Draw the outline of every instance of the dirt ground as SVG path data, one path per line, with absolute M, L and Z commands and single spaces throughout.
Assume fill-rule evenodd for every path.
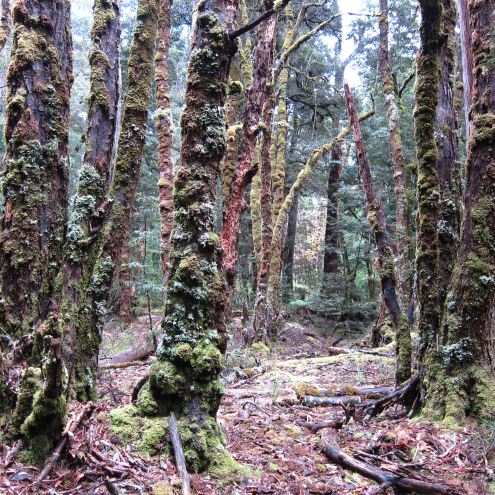
M 241 338 L 237 331 L 231 344 L 224 376 L 226 391 L 218 416 L 229 450 L 238 462 L 250 467 L 249 475 L 216 478 L 212 476 L 192 474 L 192 487 L 195 494 L 295 494 L 366 494 L 387 493 L 387 489 L 362 476 L 329 462 L 322 452 L 322 445 L 336 443 L 347 453 L 397 475 L 452 485 L 453 492 L 480 495 L 495 493 L 495 485 L 492 480 L 495 467 L 495 425 L 467 426 L 455 431 L 444 429 L 439 425 L 407 417 L 401 407 L 388 408 L 384 414 L 367 421 L 358 406 L 351 420 L 340 429 L 328 428 L 312 433 L 307 426 L 326 420 L 341 420 L 345 415 L 342 407 L 306 407 L 297 393 L 316 386 L 321 389 L 350 386 L 368 387 L 392 385 L 393 359 L 386 356 L 387 349 L 380 355 L 361 353 L 329 355 L 332 340 L 306 324 L 288 323 L 277 346 L 269 351 L 262 348 L 239 349 Z M 139 455 L 133 445 L 124 445 L 112 431 L 108 415 L 110 410 L 130 403 L 133 387 L 148 371 L 149 363 L 125 368 L 101 370 L 99 383 L 100 399 L 92 414 L 72 438 L 67 452 L 40 486 L 32 485 L 39 470 L 14 461 L 0 473 L 0 494 L 145 494 L 168 495 L 181 493 L 179 478 L 173 460 L 163 455 L 148 457 Z M 102 354 L 109 355 L 122 351 L 129 345 L 143 345 L 149 335 L 149 325 L 146 318 L 141 318 L 128 329 L 114 323 L 107 327 Z M 344 340 L 337 345 L 343 348 L 356 347 L 356 342 Z M 3 447 L 2 466 L 8 456 L 8 447 Z M 158 327 L 159 318 L 155 316 L 153 324 Z M 163 437 L 163 447 L 169 441 Z

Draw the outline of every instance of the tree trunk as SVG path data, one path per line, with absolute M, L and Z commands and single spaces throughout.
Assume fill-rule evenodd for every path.
M 268 289 L 268 285 L 270 274 L 272 249 L 271 251 L 272 230 L 273 226 L 272 221 L 272 172 L 270 151 L 271 145 L 271 125 L 273 106 L 273 96 L 271 93 L 265 101 L 263 112 L 263 123 L 265 127 L 264 134 L 262 140 L 260 156 L 261 165 L 260 176 L 261 180 L 260 195 L 261 229 L 261 242 L 260 261 L 257 271 L 257 288 L 253 319 L 254 337 L 256 341 L 266 341 L 268 337 L 268 331 L 273 328 L 272 322 L 268 320 L 271 315 L 269 311 Z M 276 18 L 273 17 L 272 37 L 274 39 L 276 22 Z M 271 58 L 273 59 L 273 53 L 274 45 L 272 44 Z
M 401 137 L 399 112 L 394 87 L 389 50 L 388 0 L 380 0 L 379 35 L 380 39 L 379 50 L 379 69 L 388 117 L 389 135 L 389 143 L 392 160 L 396 206 L 396 244 L 398 287 L 399 295 L 403 305 L 408 304 L 411 294 L 411 287 L 410 274 L 408 274 L 408 209 L 404 171 L 404 161 L 402 141 Z
M 2 52 L 11 34 L 12 26 L 11 14 L 10 9 L 10 0 L 1 0 L 1 11 L 0 34 L 0 53 Z
M 117 10 L 112 10 L 113 15 L 108 13 L 108 8 L 117 9 L 116 5 L 111 6 L 104 0 L 97 0 L 93 33 L 95 43 L 107 36 L 108 44 L 111 54 L 100 52 L 102 61 L 106 54 L 113 70 L 106 80 L 110 86 L 93 86 L 90 102 L 94 100 L 96 104 L 95 126 L 88 129 L 88 145 L 91 136 L 101 144 L 101 155 L 89 155 L 81 172 L 72 220 L 73 225 L 81 218 L 79 236 L 72 238 L 68 248 L 64 293 L 67 309 L 67 326 L 65 330 L 66 349 L 70 350 L 71 378 L 74 383 L 76 395 L 79 400 L 89 400 L 95 397 L 95 377 L 101 333 L 107 312 L 108 297 L 116 268 L 120 265 L 122 248 L 129 231 L 129 221 L 139 177 L 151 92 L 153 65 L 158 19 L 158 0 L 142 0 L 138 3 L 136 27 L 133 36 L 128 65 L 128 85 L 123 107 L 121 130 L 118 142 L 113 182 L 108 195 L 104 194 L 106 180 L 109 176 L 108 169 L 112 154 L 108 149 L 112 147 L 118 96 L 118 21 Z M 95 209 L 82 210 L 85 201 L 91 200 Z M 94 66 L 92 80 L 100 74 Z M 100 148 L 88 146 L 87 153 Z M 110 100 L 112 104 L 110 114 L 106 109 Z M 102 134 L 107 142 L 104 147 L 101 142 Z
M 293 296 L 294 290 L 294 264 L 295 248 L 297 225 L 299 195 L 296 195 L 289 209 L 287 220 L 287 230 L 282 258 L 283 266 L 283 290 L 284 292 L 283 299 L 288 302 Z
M 64 243 L 68 201 L 68 140 L 70 91 L 72 83 L 72 44 L 70 26 L 70 3 L 65 0 L 25 0 L 14 5 L 15 26 L 13 44 L 7 79 L 8 89 L 5 129 L 7 149 L 4 161 L 4 214 L 0 221 L 0 278 L 2 297 L 0 312 L 1 327 L 9 334 L 15 337 L 23 333 L 31 333 L 34 326 L 48 315 Z M 47 23 L 32 20 L 48 19 Z
M 461 173 L 458 152 L 458 126 L 457 111 L 454 105 L 454 75 L 456 51 L 456 37 L 455 33 L 456 19 L 456 8 L 454 0 L 442 0 L 444 16 L 442 37 L 446 40 L 442 47 L 440 55 L 440 66 L 441 70 L 437 111 L 435 123 L 435 131 L 438 153 L 438 172 L 440 191 L 439 218 L 438 226 L 439 248 L 439 302 L 441 312 L 444 304 L 452 272 L 459 246 L 461 215 Z
M 495 296 L 495 165 L 493 159 L 495 148 L 495 69 L 486 55 L 493 46 L 491 35 L 495 26 L 493 16 L 495 5 L 493 0 L 469 0 L 468 9 L 472 38 L 473 80 L 472 109 L 473 125 L 469 145 L 466 172 L 465 214 L 462 229 L 461 244 L 447 298 L 440 345 L 429 347 L 429 355 L 423 358 L 423 385 L 426 390 L 426 413 L 435 419 L 441 419 L 450 424 L 459 425 L 468 416 L 484 419 L 493 419 L 495 390 L 493 343 L 493 328 L 491 324 L 491 313 Z
M 119 287 L 120 291 L 119 304 L 119 316 L 124 323 L 129 324 L 132 320 L 133 316 L 132 307 L 132 294 L 133 290 L 132 283 L 132 276 L 130 267 L 131 255 L 129 244 L 129 236 L 128 234 L 123 244 L 120 262 L 119 277 Z
M 169 264 L 171 243 L 170 238 L 173 225 L 173 188 L 174 176 L 172 151 L 173 153 L 173 126 L 171 108 L 169 73 L 169 60 L 171 17 L 171 8 L 172 0 L 161 0 L 159 19 L 159 25 L 157 49 L 155 60 L 155 75 L 157 110 L 157 120 L 156 124 L 159 144 L 159 157 L 158 161 L 159 175 L 158 185 L 159 189 L 159 203 L 161 218 L 161 255 L 163 279 L 163 284 L 167 285 L 169 274 Z
M 429 345 L 437 341 L 440 315 L 438 278 L 439 272 L 439 247 L 437 225 L 439 217 L 439 205 L 438 152 L 435 140 L 435 123 L 439 92 L 441 34 L 440 30 L 442 14 L 441 0 L 419 0 L 422 22 L 420 28 L 421 46 L 417 61 L 416 86 L 415 90 L 416 106 L 414 114 L 415 120 L 415 134 L 418 163 L 417 194 L 418 207 L 417 220 L 416 270 L 418 278 L 417 289 L 417 299 L 419 306 L 418 330 L 419 334 L 419 355 L 423 357 Z
M 219 376 L 222 369 L 227 340 L 225 311 L 229 291 L 220 268 L 221 247 L 218 236 L 214 231 L 214 210 L 220 166 L 225 152 L 225 118 L 223 110 L 231 60 L 236 47 L 228 35 L 237 6 L 236 2 L 229 3 L 222 0 L 207 0 L 199 3 L 197 19 L 193 32 L 187 79 L 185 106 L 181 119 L 182 137 L 181 158 L 174 185 L 175 223 L 171 241 L 170 276 L 166 297 L 163 327 L 165 334 L 158 353 L 158 359 L 151 367 L 149 384 L 143 388 L 138 399 L 138 407 L 143 397 L 156 400 L 155 414 L 166 415 L 171 411 L 177 416 L 187 463 L 192 470 L 199 471 L 222 462 L 226 455 L 216 417 L 223 391 Z
M 411 358 L 412 344 L 406 317 L 402 314 L 397 293 L 397 283 L 395 275 L 395 269 L 394 252 L 386 233 L 386 221 L 382 203 L 376 195 L 367 156 L 367 152 L 363 141 L 354 98 L 348 85 L 344 85 L 347 108 L 357 151 L 357 160 L 359 164 L 361 178 L 366 198 L 366 206 L 367 216 L 374 234 L 378 253 L 378 264 L 383 298 L 392 319 L 396 337 L 396 354 L 397 358 L 396 371 L 396 383 L 400 384 L 411 377 Z
M 272 48 L 276 22 L 276 16 L 272 16 L 260 24 L 255 36 L 255 47 L 253 63 L 253 82 L 247 91 L 242 137 L 238 149 L 238 163 L 230 189 L 228 200 L 224 206 L 224 219 L 221 234 L 221 242 L 223 251 L 222 260 L 222 269 L 227 278 L 227 282 L 230 288 L 234 287 L 238 256 L 237 248 L 241 214 L 243 209 L 244 191 L 256 171 L 253 166 L 253 161 L 264 105 L 268 97 L 268 79 L 271 71 L 273 60 Z
M 459 4 L 459 21 L 461 44 L 462 66 L 464 108 L 466 132 L 466 143 L 469 143 L 470 134 L 472 126 L 472 119 L 470 115 L 470 111 L 472 103 L 473 66 L 472 43 L 471 31 L 467 6 L 468 4 L 468 0 L 458 0 Z

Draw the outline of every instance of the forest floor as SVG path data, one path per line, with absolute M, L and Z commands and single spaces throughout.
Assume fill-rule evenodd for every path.
M 391 408 L 367 422 L 357 408 L 352 419 L 339 430 L 328 428 L 312 433 L 307 426 L 326 420 L 341 420 L 345 415 L 342 407 L 308 407 L 302 404 L 300 394 L 315 388 L 328 389 L 350 386 L 391 386 L 393 381 L 393 358 L 359 352 L 329 356 L 333 337 L 327 337 L 312 324 L 288 323 L 282 333 L 280 343 L 269 351 L 261 347 L 239 349 L 242 338 L 237 323 L 236 328 L 224 375 L 226 391 L 218 416 L 230 451 L 238 462 L 250 467 L 245 475 L 219 477 L 192 474 L 191 479 L 193 493 L 200 495 L 220 494 L 332 494 L 351 495 L 387 493 L 371 480 L 329 462 L 322 452 L 323 443 L 336 443 L 347 453 L 397 475 L 451 485 L 454 492 L 481 495 L 494 493 L 493 474 L 495 467 L 495 426 L 475 427 L 470 425 L 455 431 L 425 421 L 408 418 L 400 407 Z M 124 445 L 113 431 L 109 419 L 109 411 L 130 403 L 133 386 L 148 373 L 149 363 L 129 367 L 101 370 L 99 383 L 100 399 L 92 414 L 75 433 L 63 458 L 40 485 L 33 484 L 39 470 L 22 464 L 16 459 L 5 467 L 8 449 L 4 447 L 0 477 L 0 494 L 147 494 L 164 495 L 181 494 L 180 481 L 172 459 L 164 455 L 149 457 L 138 454 L 133 445 Z M 108 325 L 104 340 L 103 354 L 112 355 L 127 348 L 145 345 L 149 332 L 149 324 L 144 316 L 127 329 L 115 324 Z M 342 340 L 338 347 L 358 349 L 362 342 Z M 158 451 L 168 443 L 164 437 L 157 446 Z M 153 320 L 156 326 L 159 320 L 157 315 Z

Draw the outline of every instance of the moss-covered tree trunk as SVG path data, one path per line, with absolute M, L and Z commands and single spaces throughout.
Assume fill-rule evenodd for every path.
M 70 91 L 72 82 L 72 44 L 70 26 L 70 3 L 66 0 L 51 1 L 43 0 L 17 1 L 12 12 L 15 21 L 13 45 L 7 79 L 8 88 L 5 130 L 7 149 L 4 161 L 4 213 L 0 222 L 0 278 L 2 298 L 0 308 L 0 324 L 5 331 L 13 336 L 32 332 L 37 322 L 44 320 L 48 314 L 64 243 L 68 201 L 68 132 Z
M 403 148 L 400 127 L 400 119 L 391 66 L 389 44 L 388 0 L 380 0 L 379 35 L 380 40 L 379 49 L 379 69 L 387 111 L 389 132 L 389 143 L 392 160 L 396 209 L 396 258 L 399 295 L 403 305 L 408 304 L 411 294 L 411 279 L 408 269 L 409 264 L 408 255 L 408 206 L 404 173 L 404 163 Z
M 154 58 L 158 24 L 158 0 L 139 0 L 137 10 L 137 21 L 133 36 L 128 65 L 128 80 L 127 91 L 123 103 L 121 128 L 117 146 L 115 166 L 112 183 L 106 202 L 100 207 L 103 223 L 94 235 L 89 249 L 85 249 L 79 262 L 84 272 L 83 277 L 71 295 L 67 319 L 69 323 L 66 331 L 68 338 L 75 337 L 74 377 L 78 399 L 93 398 L 95 393 L 94 382 L 99 346 L 111 285 L 116 269 L 119 265 L 122 247 L 129 230 L 129 221 L 140 173 L 143 148 L 146 134 L 148 112 L 151 96 Z M 95 183 L 99 184 L 101 179 L 99 175 L 93 177 Z
M 445 41 L 442 46 L 440 56 L 440 66 L 441 72 L 439 88 L 439 98 L 435 123 L 435 131 L 438 153 L 438 172 L 440 192 L 438 231 L 439 243 L 439 303 L 442 311 L 459 245 L 461 216 L 461 173 L 458 152 L 459 129 L 457 111 L 454 105 L 454 73 L 456 57 L 456 8 L 454 0 L 442 0 L 444 16 L 442 27 L 442 35 Z
M 225 149 L 225 122 L 224 109 L 230 64 L 236 47 L 227 34 L 238 4 L 221 0 L 208 0 L 199 3 L 196 23 L 194 27 L 187 76 L 185 107 L 181 118 L 182 138 L 180 163 L 175 179 L 174 193 L 175 213 L 170 262 L 170 276 L 166 297 L 163 327 L 165 334 L 157 352 L 158 360 L 151 366 L 149 383 L 140 394 L 138 406 L 151 394 L 154 406 L 146 410 L 147 414 L 167 415 L 171 410 L 177 415 L 187 463 L 195 470 L 202 470 L 225 459 L 222 435 L 215 417 L 224 390 L 218 376 L 223 367 L 223 356 L 227 342 L 225 310 L 228 291 L 220 265 L 221 250 L 219 237 L 214 230 L 214 210 L 216 202 L 216 186 Z
M 160 175 L 158 180 L 161 221 L 161 254 L 163 278 L 164 284 L 168 283 L 170 251 L 170 238 L 173 225 L 173 160 L 172 156 L 173 148 L 173 124 L 172 119 L 169 74 L 169 62 L 171 15 L 171 6 L 172 0 L 161 0 L 159 19 L 159 25 L 157 49 L 155 60 L 155 74 L 157 109 L 157 129 L 159 144 L 159 157 L 158 166 Z
M 437 225 L 439 210 L 440 188 L 438 176 L 438 154 L 435 138 L 435 122 L 439 91 L 442 6 L 441 0 L 419 0 L 422 19 L 420 30 L 421 45 L 417 60 L 415 96 L 416 104 L 414 113 L 415 123 L 415 134 L 418 164 L 417 183 L 417 199 L 418 203 L 416 255 L 417 290 L 417 300 L 419 307 L 418 329 L 419 335 L 419 358 L 424 357 L 427 348 L 437 341 L 438 336 L 440 312 L 439 299 L 439 250 Z
M 388 239 L 386 231 L 386 221 L 383 206 L 375 191 L 365 145 L 362 136 L 354 98 L 348 85 L 344 84 L 344 88 L 347 108 L 356 146 L 358 164 L 362 183 L 366 198 L 366 208 L 367 216 L 374 234 L 378 255 L 378 265 L 383 299 L 391 316 L 396 338 L 396 383 L 400 384 L 410 378 L 411 372 L 411 355 L 412 349 L 411 338 L 406 317 L 402 313 L 399 301 L 393 248 Z
M 119 298 L 119 304 L 118 308 L 119 312 L 119 316 L 124 323 L 130 323 L 133 317 L 132 304 L 133 297 L 132 292 L 132 277 L 130 265 L 131 259 L 131 253 L 129 245 L 129 238 L 127 237 L 122 248 L 118 278 L 120 295 Z
M 2 52 L 11 34 L 12 26 L 11 13 L 10 0 L 1 0 L 1 10 L 0 33 L 0 53 Z
M 253 163 L 264 105 L 269 95 L 268 83 L 273 62 L 272 48 L 276 22 L 276 16 L 271 16 L 260 24 L 255 35 L 253 62 L 253 80 L 247 91 L 242 134 L 238 148 L 238 162 L 234 177 L 231 183 L 227 201 L 224 205 L 224 214 L 221 241 L 223 251 L 222 260 L 222 269 L 226 276 L 230 288 L 234 287 L 235 278 L 237 270 L 238 253 L 237 248 L 241 214 L 243 209 L 244 193 L 256 170 Z M 249 74 L 248 64 L 244 63 L 247 73 Z
M 472 111 L 473 124 L 469 145 L 466 172 L 465 213 L 462 228 L 461 245 L 447 296 L 441 336 L 438 345 L 430 347 L 428 356 L 423 361 L 423 384 L 425 391 L 426 415 L 458 425 L 468 416 L 484 419 L 493 419 L 495 412 L 495 378 L 494 369 L 492 311 L 495 292 L 495 68 L 487 56 L 495 49 L 493 39 L 495 2 L 491 0 L 469 0 L 468 9 L 472 39 L 473 76 Z
M 299 195 L 296 195 L 289 209 L 287 217 L 287 230 L 283 249 L 282 258 L 283 267 L 282 278 L 283 299 L 286 303 L 293 297 L 294 291 L 294 265 L 298 212 L 299 200 Z

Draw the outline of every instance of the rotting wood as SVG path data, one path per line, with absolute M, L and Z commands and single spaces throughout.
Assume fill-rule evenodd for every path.
M 178 471 L 180 475 L 182 483 L 182 495 L 191 495 L 190 480 L 189 475 L 187 471 L 184 454 L 181 441 L 177 423 L 174 413 L 170 411 L 170 420 L 169 424 L 170 430 L 170 436 L 175 456 L 176 463 Z
M 104 366 L 133 362 L 142 360 L 153 352 L 154 352 L 154 347 L 152 342 L 146 342 L 143 347 L 138 348 L 134 348 L 128 349 L 114 356 L 108 358 L 104 358 L 99 360 L 99 369 L 105 369 Z

